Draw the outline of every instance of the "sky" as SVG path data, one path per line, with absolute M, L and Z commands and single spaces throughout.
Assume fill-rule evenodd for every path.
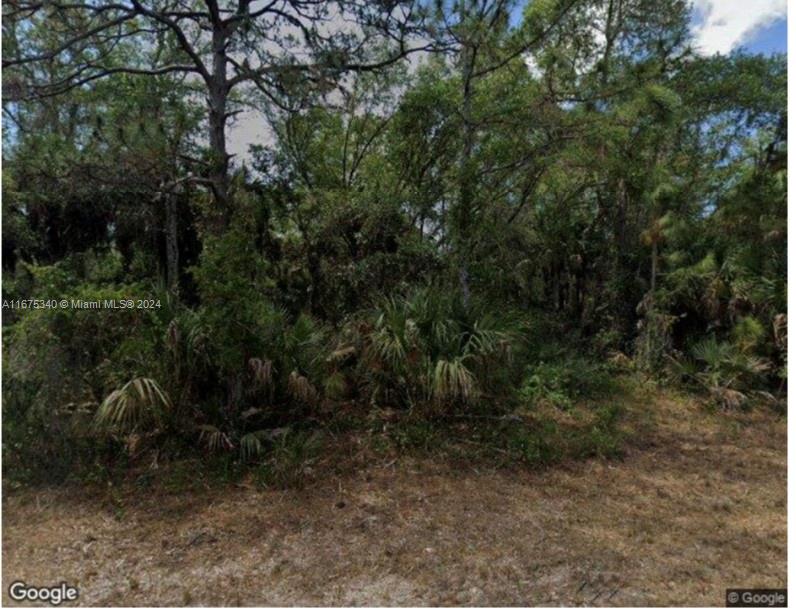
M 780 52 L 785 53 L 787 50 L 787 20 L 783 18 L 775 21 L 769 25 L 758 30 L 749 40 L 741 45 L 752 53 L 763 53 L 767 54 Z
M 694 13 L 692 28 L 695 44 L 699 52 L 706 55 L 717 53 L 725 54 L 741 47 L 750 53 L 785 53 L 787 49 L 787 0 L 693 0 Z M 241 159 L 248 158 L 248 146 L 255 143 L 264 144 L 270 139 L 261 117 L 253 113 L 244 117 L 230 129 L 230 150 Z M 520 5 L 516 14 L 518 18 L 523 13 Z
M 725 54 L 739 47 L 744 47 L 749 51 L 766 53 L 786 51 L 787 13 L 787 0 L 694 0 L 694 12 L 693 27 L 695 49 L 706 55 L 717 53 Z

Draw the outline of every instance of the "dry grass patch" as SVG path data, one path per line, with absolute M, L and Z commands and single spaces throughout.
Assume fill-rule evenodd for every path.
M 629 446 L 623 461 L 590 460 L 539 471 L 455 467 L 451 464 L 403 458 L 328 479 L 301 490 L 265 490 L 236 486 L 188 494 L 124 497 L 121 512 L 103 502 L 62 491 L 18 491 L 4 498 L 3 583 L 19 578 L 43 584 L 65 580 L 80 585 L 83 605 L 584 605 L 723 605 L 725 587 L 786 587 L 786 425 L 784 419 L 763 411 L 736 415 L 706 413 L 686 398 L 667 394 L 629 403 Z

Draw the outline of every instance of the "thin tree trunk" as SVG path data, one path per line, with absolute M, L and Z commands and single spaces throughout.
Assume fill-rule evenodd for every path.
M 166 225 L 165 229 L 166 243 L 166 278 L 168 290 L 172 295 L 177 295 L 179 291 L 179 265 L 178 232 L 177 205 L 176 197 L 172 194 L 167 196 L 165 209 L 166 213 Z
M 656 289 L 657 264 L 658 254 L 658 246 L 657 241 L 654 241 L 652 245 L 651 275 L 650 285 L 652 294 Z
M 472 95 L 472 77 L 475 61 L 476 51 L 475 47 L 469 47 L 464 50 L 469 55 L 464 60 L 462 79 L 462 114 L 464 125 L 464 137 L 460 167 L 458 208 L 454 216 L 457 250 L 457 257 L 459 269 L 458 273 L 461 295 L 465 307 L 469 306 L 470 294 L 470 281 L 468 263 L 469 236 L 474 189 L 471 163 L 474 146 L 474 132 L 471 115 Z

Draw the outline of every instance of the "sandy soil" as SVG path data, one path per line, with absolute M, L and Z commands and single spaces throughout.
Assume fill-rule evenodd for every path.
M 742 415 L 708 414 L 682 399 L 657 395 L 645 405 L 648 423 L 621 461 L 590 460 L 535 472 L 462 469 L 409 459 L 377 466 L 300 491 L 265 491 L 233 486 L 204 493 L 176 494 L 130 500 L 121 516 L 105 503 L 62 491 L 12 492 L 4 499 L 3 544 L 4 603 L 10 604 L 6 589 L 15 578 L 37 585 L 65 581 L 79 586 L 81 605 L 617 605 L 724 605 L 725 587 L 786 587 L 786 420 L 765 412 Z

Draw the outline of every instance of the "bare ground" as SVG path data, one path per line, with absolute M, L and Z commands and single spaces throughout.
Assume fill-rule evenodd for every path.
M 725 587 L 786 587 L 786 420 L 764 411 L 742 415 L 708 414 L 684 398 L 660 394 L 634 407 L 637 418 L 647 422 L 622 461 L 591 460 L 533 472 L 466 468 L 408 459 L 372 467 L 303 490 L 280 491 L 231 486 L 200 493 L 160 495 L 132 500 L 121 517 L 100 500 L 62 491 L 9 491 L 3 501 L 3 561 L 4 603 L 11 604 L 6 588 L 16 578 L 38 586 L 66 581 L 79 586 L 82 605 L 506 605 L 723 606 Z

